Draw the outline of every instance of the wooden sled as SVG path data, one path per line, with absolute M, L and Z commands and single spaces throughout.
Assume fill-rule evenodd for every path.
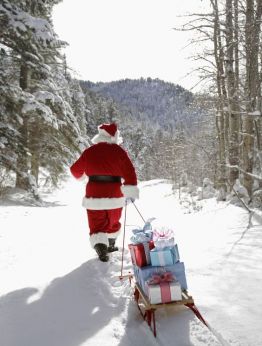
M 137 304 L 139 310 L 143 318 L 147 323 L 156 338 L 156 328 L 155 311 L 160 308 L 166 308 L 181 305 L 185 306 L 192 310 L 196 317 L 210 329 L 209 326 L 200 313 L 194 302 L 193 297 L 188 294 L 186 290 L 182 291 L 182 300 L 178 301 L 173 301 L 169 303 L 161 304 L 151 304 L 148 298 L 143 291 L 141 287 L 134 279 L 133 275 L 129 271 L 127 274 L 123 274 L 123 265 L 124 251 L 125 237 L 126 215 L 127 205 L 126 203 L 124 218 L 124 230 L 122 250 L 121 269 L 121 273 L 119 277 L 118 277 L 120 281 L 128 279 L 130 284 L 134 287 L 134 298 Z M 139 214 L 143 220 L 145 223 L 145 221 L 141 214 L 137 208 L 134 202 L 132 202 Z
M 173 301 L 169 303 L 161 304 L 151 304 L 148 298 L 145 294 L 140 285 L 136 282 L 134 282 L 134 298 L 137 304 L 139 310 L 144 320 L 145 320 L 156 338 L 156 334 L 157 336 L 156 330 L 156 326 L 155 313 L 157 309 L 162 308 L 167 308 L 176 306 L 183 305 L 191 309 L 201 322 L 205 324 L 209 328 L 208 324 L 204 319 L 195 305 L 194 301 L 192 296 L 188 295 L 187 291 L 182 292 L 182 301 Z

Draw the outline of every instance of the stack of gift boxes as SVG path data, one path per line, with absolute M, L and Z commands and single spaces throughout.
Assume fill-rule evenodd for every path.
M 128 245 L 130 252 L 133 265 L 134 274 L 137 282 L 148 297 L 152 304 L 166 303 L 179 300 L 182 300 L 182 291 L 187 290 L 187 286 L 184 263 L 180 261 L 178 247 L 174 240 L 173 232 L 167 229 L 153 230 L 150 222 L 146 222 L 143 229 L 135 229 L 131 238 L 131 244 Z

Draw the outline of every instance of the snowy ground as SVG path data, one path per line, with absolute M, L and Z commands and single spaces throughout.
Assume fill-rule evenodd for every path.
M 261 219 L 256 217 L 252 228 L 247 231 L 248 217 L 246 210 L 224 203 L 217 204 L 213 198 L 202 202 L 202 210 L 197 213 L 188 214 L 177 198 L 171 194 L 171 186 L 163 181 L 152 181 L 141 184 L 141 199 L 136 203 L 145 218 L 156 216 L 155 226 L 160 225 L 173 226 L 181 257 L 185 263 L 189 288 L 199 309 L 214 330 L 214 335 L 186 308 L 157 311 L 158 338 L 155 339 L 140 315 L 132 298 L 131 290 L 127 282 L 120 283 L 117 277 L 120 270 L 121 253 L 113 253 L 109 263 L 99 262 L 89 244 L 85 211 L 80 207 L 84 186 L 71 178 L 63 189 L 50 196 L 46 196 L 50 203 L 45 207 L 15 205 L 10 203 L 0 206 L 0 346 L 62 346 L 115 345 L 128 346 L 141 345 L 145 346 L 154 345 L 199 346 L 210 345 L 257 346 L 262 344 L 261 324 L 262 320 L 262 302 L 260 298 L 262 282 L 262 232 Z M 133 225 L 143 225 L 133 205 L 129 205 L 127 211 L 127 239 Z M 129 254 L 125 249 L 125 271 L 130 270 L 131 266 Z M 121 247 L 122 236 L 118 241 Z

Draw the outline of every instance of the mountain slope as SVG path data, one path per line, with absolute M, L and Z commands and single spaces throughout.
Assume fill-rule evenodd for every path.
M 157 122 L 162 128 L 169 129 L 170 125 L 175 126 L 183 123 L 190 124 L 193 117 L 201 114 L 200 109 L 193 108 L 194 95 L 180 86 L 157 79 L 153 79 L 149 78 L 145 79 L 141 78 L 136 80 L 127 79 L 105 83 L 94 83 L 87 81 L 81 81 L 82 87 L 87 88 L 105 97 L 113 100 L 125 111 L 127 110 L 131 112 L 132 116 L 138 119 L 146 120 L 150 123 Z

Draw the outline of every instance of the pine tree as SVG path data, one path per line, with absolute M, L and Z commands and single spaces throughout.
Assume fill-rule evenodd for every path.
M 38 181 L 40 167 L 44 167 L 55 184 L 60 174 L 64 171 L 64 165 L 72 161 L 72 152 L 79 150 L 87 143 L 85 120 L 84 95 L 80 103 L 81 91 L 78 83 L 73 83 L 71 79 L 66 76 L 63 69 L 63 58 L 60 54 L 60 49 L 64 44 L 57 37 L 53 29 L 51 19 L 51 12 L 53 5 L 60 1 L 19 1 L 11 2 L 4 0 L 0 7 L 0 26 L 1 30 L 0 41 L 5 58 L 0 66 L 1 88 L 3 92 L 1 100 L 1 119 L 2 149 L 1 160 L 6 168 L 16 173 L 16 186 L 33 192 L 37 196 L 36 186 Z M 10 69 L 4 70 L 4 63 L 15 67 L 15 73 Z M 11 132 L 15 132 L 16 136 L 11 142 Z M 69 90 L 73 85 L 72 92 Z

